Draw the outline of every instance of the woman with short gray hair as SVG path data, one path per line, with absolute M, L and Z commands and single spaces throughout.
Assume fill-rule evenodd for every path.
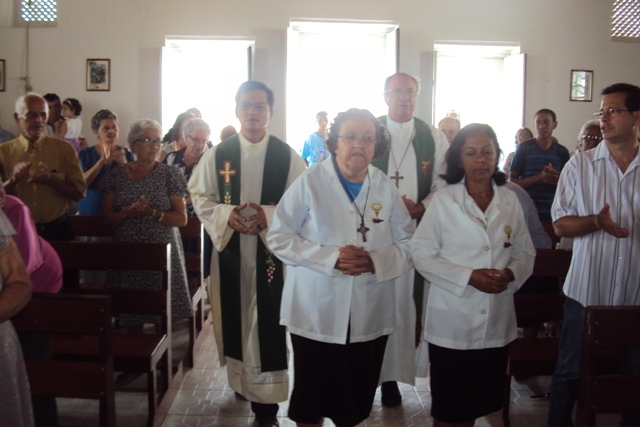
M 102 190 L 105 194 L 102 213 L 107 223 L 114 228 L 114 241 L 157 243 L 171 243 L 171 293 L 172 305 L 171 312 L 174 320 L 185 319 L 193 315 L 187 283 L 183 250 L 178 227 L 186 225 L 187 219 L 185 207 L 186 182 L 181 172 L 176 168 L 157 162 L 157 158 L 162 142 L 160 125 L 155 120 L 143 119 L 132 124 L 127 140 L 137 159 L 109 172 L 101 183 Z M 161 282 L 161 272 L 137 271 L 107 271 L 107 288 L 144 289 L 159 289 Z M 129 327 L 133 332 L 141 332 L 144 323 L 159 323 L 159 316 L 122 315 L 119 319 L 120 325 Z M 125 376 L 119 382 L 124 383 L 131 379 Z

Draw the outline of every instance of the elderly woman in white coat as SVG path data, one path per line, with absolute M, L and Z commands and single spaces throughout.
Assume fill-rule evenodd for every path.
M 351 109 L 336 116 L 325 143 L 333 158 L 310 168 L 293 183 L 278 205 L 267 239 L 272 252 L 288 266 L 281 305 L 281 324 L 286 326 L 291 335 L 294 354 L 294 385 L 289 408 L 289 417 L 300 425 L 321 425 L 324 417 L 331 418 L 337 426 L 354 426 L 368 417 L 373 403 L 388 335 L 394 331 L 394 296 L 393 279 L 410 270 L 409 242 L 414 230 L 412 221 L 393 183 L 378 169 L 369 164 L 387 149 L 388 143 L 381 126 L 368 110 Z
M 449 186 L 435 194 L 412 241 L 412 252 L 415 268 L 431 282 L 423 340 L 428 341 L 431 373 L 432 413 L 435 426 L 472 426 L 477 418 L 499 410 L 502 405 L 502 390 L 507 361 L 507 346 L 517 335 L 513 295 L 532 273 L 535 252 L 518 199 L 513 192 L 504 188 L 506 177 L 498 168 L 500 150 L 495 132 L 488 125 L 470 124 L 461 130 L 454 139 L 446 156 L 447 172 L 443 177 Z

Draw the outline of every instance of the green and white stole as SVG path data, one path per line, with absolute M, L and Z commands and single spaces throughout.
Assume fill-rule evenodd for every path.
M 428 196 L 431 190 L 432 182 L 432 170 L 434 166 L 435 158 L 435 143 L 431 131 L 426 123 L 419 119 L 415 118 L 414 121 L 415 131 L 415 135 L 412 142 L 416 157 L 416 162 L 418 185 L 418 203 Z M 424 283 L 421 276 L 416 270 L 415 274 L 414 291 L 413 295 L 416 308 L 417 319 L 420 321 L 422 314 L 422 304 L 424 292 Z M 380 157 L 371 163 L 388 175 L 389 161 L 390 154 L 388 150 Z M 382 116 L 377 119 L 386 127 L 387 123 L 387 116 Z
M 262 372 L 267 372 L 287 369 L 286 344 L 286 328 L 279 324 L 281 297 L 284 283 L 282 263 L 268 251 L 261 238 L 257 236 L 257 254 L 245 254 L 245 256 L 256 256 L 256 282 L 258 325 L 261 368 Z M 224 355 L 238 360 L 243 361 L 241 293 L 241 267 L 240 234 L 235 232 L 224 250 L 219 255 L 221 312 L 223 335 Z M 290 166 L 290 150 L 287 144 L 270 135 L 265 158 L 260 205 L 276 205 L 285 192 Z M 218 172 L 218 185 L 221 202 L 233 205 L 240 205 L 241 175 L 240 144 L 239 137 L 235 135 L 219 144 L 216 149 L 216 168 Z M 270 280 L 268 270 L 276 267 Z

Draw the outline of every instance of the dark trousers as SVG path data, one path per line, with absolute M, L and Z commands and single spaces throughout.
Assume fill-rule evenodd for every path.
M 40 224 L 36 224 L 36 228 L 39 235 L 44 239 L 48 241 L 76 241 L 75 236 L 72 229 L 70 221 L 66 213 L 57 219 L 48 223 Z M 63 288 L 79 288 L 79 270 L 64 268 L 63 271 Z
M 276 418 L 277 414 L 279 410 L 279 404 L 264 404 L 255 402 L 251 402 L 251 408 L 255 415 L 257 419 L 262 420 L 268 420 Z

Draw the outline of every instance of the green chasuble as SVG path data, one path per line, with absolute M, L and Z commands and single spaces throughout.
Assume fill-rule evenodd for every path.
M 256 267 L 256 281 L 258 324 L 258 337 L 260 350 L 261 370 L 265 372 L 287 369 L 286 344 L 286 328 L 279 324 L 280 304 L 284 282 L 282 263 L 267 249 L 259 236 L 255 236 L 257 240 Z M 221 313 L 223 335 L 224 355 L 238 360 L 243 361 L 241 295 L 241 267 L 240 236 L 239 232 L 235 232 L 224 250 L 219 253 Z M 289 145 L 270 135 L 265 158 L 260 205 L 276 205 L 284 193 L 290 168 L 291 151 Z M 221 172 L 217 176 L 220 198 L 225 204 L 240 205 L 241 175 L 240 138 L 236 135 L 218 144 L 216 148 L 216 169 Z M 267 270 L 271 267 L 275 267 L 273 279 L 269 280 Z
M 414 117 L 415 135 L 412 142 L 416 156 L 416 163 L 418 183 L 418 204 L 430 194 L 432 183 L 432 170 L 435 165 L 435 143 L 429 126 L 423 121 Z M 416 305 L 416 309 L 417 319 L 421 319 L 422 313 L 422 305 L 424 290 L 424 284 L 422 278 L 416 270 L 414 285 L 414 301 Z M 380 157 L 371 163 L 388 175 L 389 157 L 389 150 Z M 386 127 L 387 121 L 387 116 L 382 116 L 377 119 Z

